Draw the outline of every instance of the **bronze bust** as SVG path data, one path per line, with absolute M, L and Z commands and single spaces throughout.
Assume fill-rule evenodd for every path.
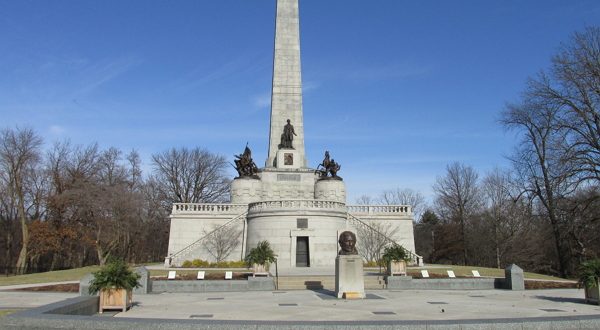
M 353 232 L 349 231 L 345 231 L 340 234 L 338 242 L 341 248 L 341 249 L 338 254 L 341 255 L 356 255 L 358 254 L 355 244 L 356 246 L 356 236 Z

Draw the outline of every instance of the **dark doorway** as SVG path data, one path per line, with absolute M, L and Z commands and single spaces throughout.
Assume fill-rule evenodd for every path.
M 309 259 L 309 237 L 297 237 L 296 248 L 296 267 L 308 267 L 310 266 Z

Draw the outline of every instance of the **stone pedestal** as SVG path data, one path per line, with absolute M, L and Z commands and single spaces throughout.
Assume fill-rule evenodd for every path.
M 325 178 L 317 181 L 315 185 L 315 199 L 320 200 L 331 200 L 346 203 L 346 190 L 344 182 L 341 180 L 330 178 Z
M 364 279 L 362 259 L 359 255 L 339 255 L 336 257 L 335 280 L 335 293 L 337 298 L 356 299 L 360 299 L 365 298 L 364 283 Z
M 262 183 L 260 179 L 248 177 L 243 178 L 237 178 L 232 181 L 230 189 L 231 203 L 234 204 L 247 204 L 260 201 L 262 198 Z
M 524 277 L 523 270 L 515 264 L 512 264 L 505 269 L 505 285 L 506 289 L 511 290 L 521 291 L 525 290 L 524 283 Z

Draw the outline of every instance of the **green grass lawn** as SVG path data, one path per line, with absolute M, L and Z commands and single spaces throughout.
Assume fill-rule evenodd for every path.
M 17 312 L 19 310 L 0 310 L 0 318 L 1 318 L 7 315 Z
M 99 269 L 99 266 L 88 266 L 88 267 L 66 270 L 46 272 L 42 273 L 13 276 L 0 276 L 0 286 L 23 284 L 31 284 L 51 282 L 72 281 L 78 281 L 87 274 Z

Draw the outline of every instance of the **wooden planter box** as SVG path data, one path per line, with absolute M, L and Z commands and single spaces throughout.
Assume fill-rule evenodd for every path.
M 132 306 L 132 290 L 118 289 L 102 289 L 100 292 L 99 313 L 103 313 L 104 310 L 111 309 L 120 309 L 124 312 Z
M 401 275 L 406 276 L 407 272 L 407 266 L 406 261 L 402 260 L 403 261 L 389 261 L 387 265 L 387 275 L 390 276 Z
M 586 286 L 585 289 L 585 299 L 587 303 L 593 304 L 600 305 L 600 283 L 598 283 L 596 287 L 590 287 Z
M 253 264 L 253 277 L 257 276 L 269 276 L 268 267 L 268 265 Z

